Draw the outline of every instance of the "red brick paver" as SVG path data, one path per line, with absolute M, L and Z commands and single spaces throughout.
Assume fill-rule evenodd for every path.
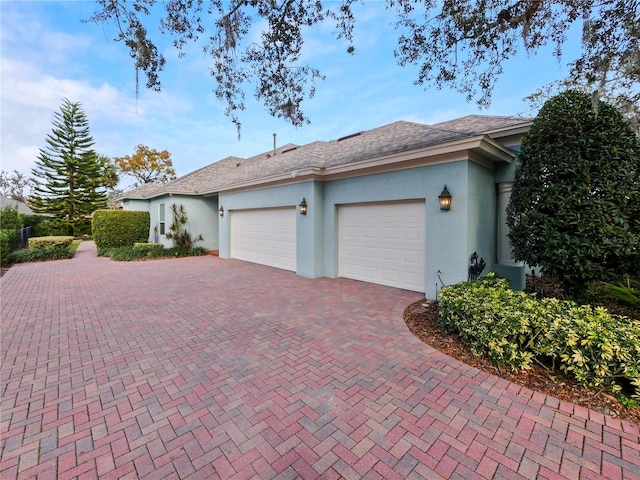
M 402 319 L 403 307 L 420 298 L 416 293 L 343 279 L 306 279 L 289 272 L 233 260 L 205 257 L 122 263 L 96 257 L 94 244 L 84 242 L 72 260 L 13 266 L 0 281 L 2 334 L 1 478 L 201 479 L 302 478 L 502 478 L 539 479 L 617 478 L 640 480 L 640 427 L 636 424 L 617 420 L 525 389 L 460 363 L 419 342 L 406 328 Z

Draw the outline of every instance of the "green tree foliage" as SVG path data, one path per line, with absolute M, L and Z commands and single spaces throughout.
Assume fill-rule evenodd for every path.
M 8 255 L 18 247 L 20 238 L 18 234 L 17 229 L 21 228 L 21 216 L 18 212 L 16 206 L 12 205 L 8 205 L 0 209 L 0 265 L 6 265 L 8 263 Z
M 176 178 L 176 173 L 173 167 L 170 153 L 166 150 L 159 152 L 144 145 L 138 145 L 135 153 L 131 156 L 117 157 L 114 158 L 115 164 L 121 173 L 131 176 L 136 179 L 136 186 L 138 186 L 153 182 L 158 183 L 165 183 Z
M 52 226 L 62 227 L 67 235 L 74 235 L 88 233 L 90 229 L 90 216 L 94 210 L 105 207 L 106 202 L 105 185 L 98 156 L 92 148 L 94 141 L 89 132 L 89 122 L 79 103 L 73 103 L 65 98 L 59 112 L 55 112 L 52 131 L 46 138 L 46 147 L 40 150 L 35 169 L 31 170 L 36 182 L 30 202 L 34 211 L 52 216 Z
M 638 136 L 640 136 L 640 55 L 636 49 L 636 54 L 631 56 L 631 50 L 622 56 L 614 58 L 607 62 L 602 64 L 599 76 L 588 75 L 584 72 L 573 72 L 569 77 L 556 81 L 544 86 L 525 98 L 533 110 L 538 111 L 545 101 L 563 91 L 571 89 L 578 89 L 593 96 L 594 102 L 600 99 L 615 106 L 620 111 L 630 124 Z
M 3 229 L 13 229 L 13 230 L 22 228 L 22 215 L 18 213 L 17 205 L 8 205 L 0 209 L 0 228 Z
M 510 203 L 507 210 L 507 222 L 511 230 L 509 236 L 516 259 L 542 268 L 545 273 L 558 277 L 569 291 L 575 294 L 587 280 L 608 280 L 626 273 L 638 273 L 640 234 L 640 141 L 616 108 L 601 101 L 594 109 L 590 95 L 576 91 L 568 91 L 547 101 L 540 111 L 523 142 Z
M 98 161 L 100 177 L 99 182 L 101 184 L 110 191 L 115 189 L 119 182 L 118 167 L 108 156 L 98 154 L 96 158 L 97 163 Z
M 106 188 L 107 200 L 106 198 L 107 208 L 112 209 L 121 208 L 121 200 L 118 198 L 124 193 L 122 189 L 117 188 L 120 180 L 120 173 L 117 165 L 112 159 L 104 155 L 98 155 L 97 159 L 100 166 L 101 183 L 103 183 Z
M 211 73 L 216 83 L 215 93 L 226 105 L 226 113 L 239 128 L 239 114 L 245 107 L 245 86 L 254 85 L 256 98 L 263 102 L 270 114 L 283 118 L 297 126 L 309 122 L 302 110 L 302 100 L 313 96 L 317 80 L 323 78 L 319 69 L 301 62 L 305 34 L 320 24 L 331 22 L 335 27 L 336 37 L 347 41 L 346 53 L 354 53 L 353 34 L 357 13 L 354 0 L 323 2 L 316 0 L 168 0 L 161 3 L 154 0 L 97 0 L 99 8 L 90 20 L 100 24 L 112 22 L 120 29 L 116 40 L 126 43 L 137 73 L 142 70 L 147 77 L 147 87 L 156 90 L 161 88 L 160 75 L 166 61 L 153 39 L 157 18 L 160 31 L 173 37 L 173 43 L 181 56 L 190 42 L 199 45 L 211 58 Z M 555 45 L 555 56 L 560 57 L 570 28 L 575 24 L 582 24 L 582 55 L 571 64 L 574 75 L 584 75 L 593 80 L 600 78 L 603 71 L 617 71 L 629 75 L 630 82 L 638 81 L 638 70 L 622 68 L 639 55 L 639 0 L 561 0 L 553 1 L 531 0 L 386 0 L 386 13 L 398 32 L 398 46 L 395 53 L 400 65 L 414 64 L 419 67 L 417 84 L 453 87 L 484 106 L 489 104 L 492 91 L 506 61 L 525 49 L 533 53 L 547 43 Z

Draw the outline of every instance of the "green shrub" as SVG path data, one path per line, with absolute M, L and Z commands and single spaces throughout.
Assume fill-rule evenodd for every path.
M 92 216 L 92 236 L 98 248 L 109 248 L 131 246 L 138 242 L 146 242 L 149 236 L 150 226 L 150 216 L 149 212 L 140 211 L 118 210 L 96 210 Z
M 9 238 L 7 230 L 0 230 L 0 265 L 5 265 L 8 263 L 9 245 Z
M 18 213 L 17 205 L 11 205 L 11 204 L 0 209 L 0 228 L 4 230 L 11 230 L 18 229 L 22 228 L 22 215 Z
M 134 244 L 134 248 L 164 248 L 164 245 L 160 243 L 144 242 L 137 242 L 135 243 Z
M 23 226 L 32 228 L 31 232 L 31 236 L 36 237 L 40 236 L 61 235 L 65 235 L 65 233 L 58 228 L 57 230 L 51 229 L 49 223 L 50 218 L 42 215 L 32 214 L 34 215 L 22 215 L 23 222 Z
M 74 240 L 74 236 L 48 236 L 46 237 L 35 237 L 29 238 L 28 243 L 28 249 L 41 249 L 64 248 L 68 248 Z
M 4 265 L 9 264 L 8 255 L 16 249 L 18 241 L 18 236 L 16 230 L 0 230 L 0 265 Z
M 483 280 L 449 286 L 442 289 L 439 295 L 439 314 L 442 327 L 458 333 L 476 355 L 486 355 L 494 364 L 507 366 L 515 370 L 531 368 L 532 362 L 548 363 L 573 376 L 585 386 L 603 388 L 614 393 L 630 393 L 636 397 L 640 397 L 640 321 L 610 314 L 606 309 L 579 305 L 572 301 L 549 298 L 537 300 L 531 295 L 509 289 L 507 282 L 489 273 Z
M 13 229 L 4 229 L 0 231 L 0 264 L 5 265 L 7 262 L 7 255 L 14 251 L 19 247 L 20 241 L 20 237 L 18 231 Z
M 515 369 L 525 369 L 530 368 L 533 357 L 531 352 L 521 350 L 532 330 L 532 316 L 524 314 L 534 308 L 535 300 L 523 292 L 510 290 L 507 281 L 489 274 L 486 278 L 480 281 L 459 284 L 443 288 L 439 294 L 439 312 L 441 325 L 444 329 L 458 333 L 462 339 L 468 343 L 475 355 L 485 355 L 494 363 L 501 366 L 505 365 Z
M 508 234 L 515 259 L 542 268 L 546 275 L 557 277 L 568 295 L 579 299 L 584 293 L 585 283 L 592 280 L 611 281 L 623 273 L 636 274 L 640 260 L 640 221 L 640 183 L 638 179 L 640 140 L 622 113 L 614 106 L 603 101 L 594 101 L 592 95 L 578 90 L 568 90 L 549 99 L 538 113 L 522 142 L 515 171 L 515 180 L 507 211 Z
M 9 261 L 12 263 L 37 262 L 42 261 L 53 260 L 68 259 L 73 257 L 73 252 L 67 247 L 48 247 L 50 248 L 28 249 L 15 251 L 9 255 Z
M 35 226 L 32 235 L 35 236 L 63 236 L 67 234 L 67 230 L 64 226 L 50 218 L 47 217 Z
M 117 247 L 119 248 L 101 249 L 98 253 L 103 256 L 110 256 L 113 260 L 120 261 L 129 261 L 166 258 L 197 256 L 207 255 L 208 251 L 202 247 L 198 247 L 189 249 L 176 248 L 138 247 Z
M 615 298 L 619 301 L 635 308 L 640 308 L 640 290 L 620 283 L 616 284 L 605 284 L 604 293 L 609 295 Z

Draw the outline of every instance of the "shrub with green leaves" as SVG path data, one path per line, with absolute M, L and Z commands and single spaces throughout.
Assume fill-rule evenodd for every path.
M 605 284 L 604 289 L 604 293 L 613 297 L 619 301 L 635 308 L 640 308 L 640 290 L 637 286 L 633 287 L 620 282 L 616 284 Z
M 458 333 L 463 340 L 468 343 L 475 355 L 485 355 L 494 363 L 501 366 L 505 365 L 515 369 L 526 369 L 531 367 L 533 357 L 532 353 L 521 348 L 532 335 L 533 325 L 532 311 L 535 307 L 535 300 L 523 292 L 510 290 L 507 281 L 489 274 L 484 280 L 444 287 L 439 294 L 439 313 L 441 326 L 446 330 Z
M 16 230 L 10 230 L 4 229 L 0 231 L 0 265 L 5 265 L 9 263 L 8 256 L 13 251 L 17 248 L 18 240 L 18 236 Z
M 17 230 L 11 229 L 2 229 L 1 231 L 9 243 L 10 252 L 18 248 L 20 243 L 20 236 Z
M 69 259 L 73 257 L 74 253 L 67 247 L 47 247 L 49 248 L 29 249 L 19 250 L 10 254 L 8 260 L 12 263 L 39 262 L 43 261 L 54 260 Z
M 442 327 L 450 331 L 457 332 L 463 340 L 469 344 L 474 354 L 487 356 L 495 364 L 509 367 L 515 370 L 531 368 L 533 362 L 550 363 L 588 387 L 602 388 L 616 394 L 630 394 L 640 399 L 640 321 L 610 314 L 606 309 L 580 305 L 572 301 L 549 298 L 538 300 L 524 292 L 511 290 L 506 282 L 491 273 L 481 280 L 444 287 L 439 294 L 439 314 Z
M 74 239 L 74 236 L 47 236 L 45 237 L 35 237 L 29 238 L 28 243 L 28 248 L 31 249 L 69 248 Z
M 92 236 L 98 248 L 108 248 L 132 246 L 137 242 L 147 242 L 150 230 L 150 216 L 149 212 L 124 210 L 96 210 L 92 216 Z
M 523 140 L 515 175 L 515 180 L 507 211 L 507 222 L 515 259 L 541 267 L 546 274 L 560 279 L 566 292 L 580 298 L 586 282 L 592 280 L 611 281 L 623 273 L 637 274 L 640 257 L 640 184 L 640 140 L 622 114 L 613 106 L 601 101 L 594 105 L 591 94 L 570 90 L 549 99 L 541 109 Z
M 9 204 L 4 207 L 0 209 L 0 227 L 4 230 L 11 230 L 18 229 L 22 228 L 22 215 L 18 213 L 17 206 Z
M 134 244 L 134 248 L 160 248 L 160 249 L 164 248 L 164 245 L 160 243 L 146 242 L 137 242 L 135 243 Z
M 4 230 L 0 230 L 0 265 L 5 265 L 8 263 L 9 245 L 9 240 L 8 233 Z
M 204 248 L 198 247 L 187 249 L 177 247 L 167 248 L 157 248 L 155 243 L 153 247 L 120 247 L 108 249 L 99 249 L 98 254 L 102 256 L 109 256 L 116 261 L 131 261 L 155 259 L 168 258 L 172 258 L 207 255 L 208 251 Z

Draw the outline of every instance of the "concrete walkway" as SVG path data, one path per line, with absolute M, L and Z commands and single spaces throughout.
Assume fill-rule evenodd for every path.
M 411 292 L 342 279 L 306 279 L 289 272 L 237 261 L 206 257 L 122 263 L 96 257 L 94 244 L 84 242 L 72 260 L 13 266 L 0 281 L 2 350 L 1 478 L 200 479 L 302 478 L 393 479 L 419 478 L 640 479 L 640 427 L 526 389 L 470 367 L 444 355 L 415 339 L 402 322 L 403 309 L 421 296 Z

